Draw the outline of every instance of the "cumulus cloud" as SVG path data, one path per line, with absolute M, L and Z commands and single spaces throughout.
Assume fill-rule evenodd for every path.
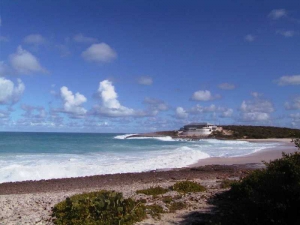
M 96 114 L 98 114 L 110 117 L 118 117 L 135 116 L 139 114 L 134 110 L 121 105 L 119 101 L 118 100 L 118 96 L 112 83 L 108 80 L 105 80 L 99 83 L 98 93 L 102 100 L 102 105 L 100 106 L 95 106 L 94 108 L 96 112 Z
M 232 90 L 236 88 L 237 87 L 233 84 L 227 83 L 222 83 L 221 85 L 220 83 L 218 87 L 221 89 L 226 90 Z
M 232 117 L 233 113 L 233 109 L 229 108 L 230 109 L 226 109 L 226 110 L 222 112 L 221 117 L 225 118 L 229 118 Z
M 41 45 L 46 43 L 46 40 L 42 35 L 38 34 L 32 34 L 27 36 L 23 39 L 23 41 L 24 43 L 29 44 L 37 45 Z
M 20 79 L 17 80 L 17 84 L 16 85 L 10 80 L 3 78 L 5 77 L 0 77 L 0 104 L 13 104 L 19 101 L 19 100 L 23 93 L 25 89 L 25 85 L 23 83 Z
M 191 98 L 192 100 L 199 101 L 207 101 L 212 100 L 218 98 L 220 98 L 220 96 L 218 95 L 213 96 L 210 91 L 206 90 L 201 90 L 194 92 L 194 93 Z
M 274 110 L 273 104 L 270 101 L 256 97 L 254 100 L 243 101 L 240 107 L 240 109 L 242 113 L 242 120 L 247 121 L 259 122 L 266 121 L 270 120 L 270 112 L 271 114 Z
M 293 75 L 289 76 L 283 76 L 279 78 L 279 79 L 275 81 L 278 85 L 282 86 L 289 85 L 300 85 L 300 75 Z
M 286 31 L 282 30 L 277 30 L 279 31 L 275 32 L 287 38 L 292 37 L 296 34 L 296 32 L 291 30 L 284 30 Z
M 75 95 L 65 86 L 64 86 L 60 88 L 61 96 L 61 97 L 64 103 L 64 108 L 63 112 L 73 114 L 71 115 L 78 116 L 83 116 L 88 111 L 81 105 L 87 101 L 87 100 L 85 96 L 77 92 Z
M 45 73 L 46 71 L 40 64 L 37 58 L 29 52 L 25 50 L 20 46 L 19 46 L 16 53 L 10 55 L 10 62 L 13 68 L 20 74 L 25 74 L 36 73 L 40 72 Z
M 188 113 L 181 107 L 177 107 L 176 109 L 175 116 L 180 119 L 183 119 L 188 117 Z
M 152 85 L 153 81 L 151 77 L 147 76 L 142 76 L 138 78 L 138 83 L 142 85 Z
M 253 35 L 249 34 L 245 36 L 244 39 L 245 41 L 249 42 L 253 42 L 254 41 L 256 37 Z
M 274 20 L 276 20 L 284 17 L 287 16 L 287 11 L 284 9 L 275 9 L 271 11 L 268 15 L 268 17 Z
M 98 41 L 96 38 L 89 37 L 85 36 L 84 35 L 80 33 L 81 34 L 78 34 L 73 37 L 73 41 L 80 43 L 94 43 Z
M 89 61 L 99 63 L 108 63 L 116 59 L 117 58 L 117 54 L 110 46 L 105 43 L 100 43 L 98 44 L 93 44 L 87 49 L 83 52 L 82 53 L 82 57 L 87 61 Z
M 295 110 L 300 109 L 300 96 L 298 96 L 294 97 L 290 102 L 285 102 L 285 108 L 288 110 Z

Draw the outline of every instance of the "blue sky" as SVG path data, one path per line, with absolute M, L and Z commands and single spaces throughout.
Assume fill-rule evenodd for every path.
M 219 124 L 264 125 L 300 128 L 300 6 L 298 0 L 282 1 L 271 0 L 257 1 L 169 1 L 165 0 L 107 1 L 65 1 L 1 0 L 0 8 L 0 131 L 44 131 L 67 132 L 144 132 L 179 129 L 182 125 L 192 122 L 209 122 Z

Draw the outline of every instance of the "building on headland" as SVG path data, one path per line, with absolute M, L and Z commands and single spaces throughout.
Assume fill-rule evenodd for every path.
M 189 136 L 206 136 L 210 134 L 214 131 L 217 130 L 217 126 L 214 125 L 209 123 L 191 123 L 187 125 L 186 125 L 179 130 L 180 135 Z

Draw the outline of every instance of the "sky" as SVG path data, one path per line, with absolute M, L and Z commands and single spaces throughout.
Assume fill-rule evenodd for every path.
M 108 0 L 64 0 L 58 1 L 46 0 L 42 1 L 32 0 L 1 0 L 0 5 L 0 131 L 73 132 L 129 133 L 175 130 L 186 124 L 194 122 L 207 122 L 219 125 L 255 125 L 289 127 L 300 129 L 300 5 L 298 0 L 259 0 L 247 1 L 227 0 L 221 1 L 171 0 L 130 0 L 126 1 Z

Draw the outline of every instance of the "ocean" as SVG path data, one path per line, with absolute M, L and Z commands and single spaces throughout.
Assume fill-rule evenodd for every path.
M 200 159 L 211 157 L 233 157 L 246 155 L 267 148 L 273 147 L 277 144 L 271 143 L 252 143 L 245 141 L 226 141 L 210 139 L 205 139 L 196 141 L 180 140 L 175 140 L 170 137 L 144 138 L 143 137 L 126 139 L 131 134 L 60 133 L 42 133 L 0 132 L 0 183 L 7 182 L 61 178 L 120 173 L 149 171 L 157 169 L 178 168 L 187 166 L 197 162 Z

